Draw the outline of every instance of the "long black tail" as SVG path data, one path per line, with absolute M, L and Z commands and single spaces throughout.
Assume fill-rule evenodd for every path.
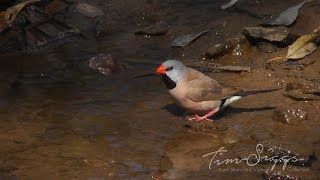
M 255 94 L 267 93 L 279 90 L 282 88 L 276 88 L 274 89 L 259 90 L 253 90 L 247 91 L 245 90 L 238 95 L 240 96 L 246 96 L 250 95 Z

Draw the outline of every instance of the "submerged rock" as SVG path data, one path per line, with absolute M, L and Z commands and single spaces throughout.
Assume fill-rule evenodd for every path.
M 297 123 L 307 119 L 307 113 L 305 110 L 297 108 L 285 107 L 278 107 L 278 108 L 274 110 L 273 116 L 273 120 L 276 121 L 286 124 L 297 124 Z
M 77 11 L 86 16 L 91 18 L 95 18 L 95 17 L 104 15 L 104 12 L 100 9 L 98 9 L 98 8 L 86 3 L 78 3 L 76 6 Z
M 298 101 L 303 101 L 314 100 L 318 100 L 320 99 L 319 97 L 312 94 L 307 94 L 297 91 L 289 91 L 291 92 L 287 92 L 283 94 L 283 95 Z
M 248 37 L 258 40 L 260 39 L 265 40 L 277 42 L 281 42 L 285 40 L 288 36 L 289 35 L 289 31 L 286 29 L 275 29 L 259 27 L 246 27 L 243 29 L 243 33 Z
M 231 51 L 231 49 L 230 45 L 224 44 L 217 44 L 213 46 L 208 48 L 207 52 L 205 54 L 207 57 L 212 58 L 216 58 L 220 56 L 222 56 L 230 51 Z
M 187 121 L 187 124 L 184 125 L 185 127 L 194 132 L 205 133 L 211 133 L 219 131 L 219 132 L 223 132 L 227 130 L 228 130 L 228 126 L 225 124 L 224 124 L 217 122 L 205 121 L 207 120 L 196 122 L 198 121 L 190 120 L 192 121 Z
M 288 83 L 287 84 L 285 90 L 287 91 L 296 90 L 300 90 L 304 88 L 302 83 L 294 82 L 290 82 Z
M 305 100 L 303 101 L 312 100 L 319 100 L 320 98 L 318 95 L 320 95 L 320 84 L 309 81 L 304 81 L 300 82 L 288 82 L 286 86 L 286 91 L 283 95 L 291 98 L 295 100 Z
M 110 54 L 104 55 L 106 54 L 100 54 L 90 59 L 88 64 L 92 69 L 97 70 L 103 74 L 106 75 L 110 75 L 112 72 L 123 71 L 126 69 L 126 66 L 122 64 L 119 64 L 115 59 L 114 60 Z
M 187 128 L 191 129 L 192 131 L 199 132 L 211 132 L 211 131 L 216 129 L 215 123 L 208 121 L 199 121 L 201 122 L 193 121 L 188 121 L 188 123 L 184 126 Z
M 273 44 L 271 44 L 267 42 L 261 42 L 257 45 L 257 49 L 261 52 L 267 53 L 271 53 L 275 52 L 279 50 L 279 47 Z
M 241 50 L 240 44 L 243 44 L 246 40 L 245 36 L 241 35 L 241 36 L 234 37 L 229 39 L 224 43 L 217 44 L 209 47 L 206 53 L 205 52 L 206 57 L 211 58 L 217 58 L 222 56 L 232 51 L 234 51 L 235 55 L 238 55 L 239 52 L 236 51 Z M 240 53 L 241 55 L 241 52 Z
M 309 82 L 289 82 L 286 87 L 286 91 L 299 91 L 306 94 L 311 94 L 320 95 L 320 85 L 319 83 Z

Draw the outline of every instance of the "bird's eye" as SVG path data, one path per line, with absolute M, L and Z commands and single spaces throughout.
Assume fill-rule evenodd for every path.
M 170 71 L 174 68 L 171 66 L 167 68 L 166 67 L 166 71 Z

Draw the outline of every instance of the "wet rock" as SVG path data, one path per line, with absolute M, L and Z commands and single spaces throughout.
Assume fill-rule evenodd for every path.
M 278 108 L 274 110 L 273 115 L 273 120 L 279 122 L 286 124 L 296 124 L 302 121 L 307 119 L 307 113 L 305 110 L 296 108 L 286 107 L 278 107 Z
M 227 53 L 231 50 L 231 47 L 229 45 L 225 44 L 219 44 L 215 45 L 211 47 L 209 47 L 209 48 L 205 54 L 208 58 L 216 58 L 222 56 Z
M 138 35 L 151 35 L 149 36 L 156 35 L 163 35 L 167 33 L 169 29 L 169 26 L 167 22 L 163 21 L 160 21 L 155 24 L 144 28 L 136 31 L 135 34 Z
M 319 83 L 311 82 L 289 82 L 286 87 L 286 91 L 298 91 L 303 93 L 308 94 L 320 95 L 320 85 Z
M 296 91 L 301 92 L 307 94 L 311 94 L 320 95 L 320 84 L 315 82 L 308 81 L 306 82 L 288 82 L 286 87 L 286 91 L 290 92 L 291 91 Z
M 114 60 L 110 54 L 106 55 L 104 54 L 100 54 L 90 59 L 88 65 L 93 69 L 97 70 L 103 74 L 105 75 L 109 75 L 114 72 L 120 71 L 124 71 L 126 68 L 126 66 L 122 64 L 119 64 L 115 59 Z
M 210 121 L 199 121 L 201 122 L 193 121 L 188 121 L 188 122 L 185 126 L 185 127 L 197 132 L 209 132 L 216 129 L 215 125 L 216 124 Z
M 48 5 L 47 4 L 46 11 L 48 15 L 53 15 L 67 8 L 68 6 L 68 4 L 67 4 L 61 0 L 55 0 L 51 1 Z
M 226 131 L 228 128 L 229 127 L 225 124 L 219 123 L 218 122 L 204 121 L 196 122 L 198 121 L 188 121 L 188 123 L 184 126 L 190 130 L 196 132 L 211 133 L 216 130 L 222 132 L 222 131 Z
M 289 91 L 291 92 L 286 92 L 282 94 L 285 96 L 291 98 L 298 101 L 304 101 L 315 100 L 319 100 L 320 98 L 318 96 L 311 94 L 305 94 L 301 92 L 295 91 Z
M 278 51 L 279 49 L 279 47 L 273 44 L 272 44 L 265 42 L 259 42 L 261 43 L 257 44 L 257 47 L 260 52 L 268 53 L 272 53 Z
M 11 26 L 3 35 L 7 38 L 3 40 L 0 36 L 0 42 L 1 46 L 6 47 L 2 50 L 7 52 L 9 50 L 15 51 L 26 50 L 37 50 L 44 47 L 45 48 L 60 45 L 75 37 L 79 34 L 79 31 L 70 26 L 63 21 L 59 22 L 56 21 L 56 17 L 63 15 L 66 15 L 64 9 L 68 9 L 70 5 L 63 2 L 63 1 L 56 0 L 54 1 L 46 1 L 39 3 L 34 4 L 23 8 L 16 17 Z M 12 45 L 6 44 L 14 42 L 17 44 Z M 16 32 L 13 36 L 10 37 L 9 34 L 13 34 L 11 33 Z
M 291 82 L 287 83 L 285 90 L 288 91 L 296 90 L 300 90 L 303 89 L 303 84 L 302 83 L 294 82 Z
M 78 3 L 76 7 L 77 11 L 84 15 L 88 17 L 93 18 L 104 15 L 104 12 L 100 9 L 89 4 L 85 3 Z
M 82 39 L 85 38 L 89 39 L 96 38 L 98 32 L 97 27 L 99 18 L 102 17 L 102 13 L 98 13 L 96 14 L 95 10 L 94 10 L 90 8 L 87 13 L 87 11 L 79 9 L 79 4 L 72 4 L 64 13 L 60 13 L 54 16 L 54 20 L 61 24 L 62 25 L 67 27 L 71 27 L 74 31 L 78 32 L 82 35 Z M 80 7 L 82 7 L 81 4 Z M 89 14 L 92 13 L 94 14 Z
M 288 36 L 289 35 L 289 31 L 288 30 L 283 28 L 281 29 L 275 29 L 259 27 L 245 27 L 243 30 L 243 32 L 247 37 L 252 38 L 256 40 L 264 40 L 277 42 L 281 42 L 285 40 Z
M 205 52 L 206 57 L 213 59 L 216 58 L 220 57 L 232 51 L 236 51 L 239 46 L 240 48 L 240 44 L 243 44 L 246 40 L 245 36 L 241 35 L 241 36 L 234 37 L 229 39 L 227 39 L 225 43 L 217 44 L 209 47 L 206 53 Z

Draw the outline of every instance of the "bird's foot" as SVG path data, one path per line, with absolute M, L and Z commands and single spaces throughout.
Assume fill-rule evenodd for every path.
M 213 110 L 203 116 L 194 115 L 196 116 L 192 118 L 187 119 L 190 120 L 188 121 L 195 120 L 197 122 L 205 120 L 210 121 L 212 122 L 213 120 L 212 119 L 208 119 L 208 117 L 212 116 L 214 114 L 218 111 L 218 108 L 217 108 Z
M 208 116 L 204 115 L 206 116 L 201 116 L 195 115 L 194 117 L 187 119 L 190 121 L 196 120 L 194 121 L 199 122 L 205 120 L 210 121 L 210 122 L 214 120 L 210 119 L 208 119 Z

